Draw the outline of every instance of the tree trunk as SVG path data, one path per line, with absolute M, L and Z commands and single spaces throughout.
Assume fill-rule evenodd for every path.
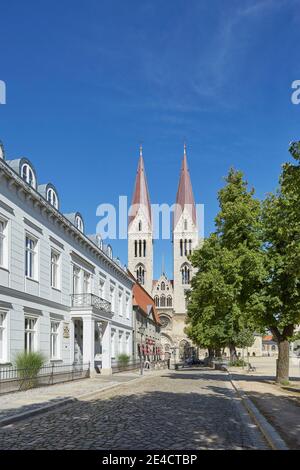
M 220 356 L 221 358 L 221 349 L 220 348 L 216 348 L 215 351 L 215 357 L 219 358 Z
M 276 367 L 276 383 L 288 382 L 289 378 L 289 342 L 288 340 L 281 337 L 277 340 L 278 344 L 278 357 Z
M 229 345 L 230 353 L 230 361 L 235 361 L 237 358 L 236 349 L 235 345 L 231 344 Z

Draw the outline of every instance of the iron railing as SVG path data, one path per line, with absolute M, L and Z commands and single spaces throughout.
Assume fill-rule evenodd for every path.
M 111 361 L 112 373 L 122 372 L 127 371 L 137 370 L 141 368 L 141 362 L 139 358 L 137 359 L 131 359 L 127 364 L 123 364 L 117 360 L 113 360 Z M 168 367 L 168 362 L 164 360 L 151 361 L 148 361 L 149 365 L 149 367 L 146 366 L 146 362 L 147 361 L 143 360 L 143 368 L 146 369 L 163 369 Z
M 111 313 L 111 304 L 109 301 L 105 300 L 94 294 L 88 293 L 85 293 L 81 294 L 72 294 L 71 297 L 72 307 L 93 307 L 99 310 L 104 311 L 107 313 Z
M 66 364 L 61 364 L 53 363 L 51 364 L 43 365 L 36 374 L 29 369 L 23 369 L 12 367 L 4 367 L 0 368 L 0 394 L 18 391 L 33 388 L 82 379 L 90 377 L 90 363 Z

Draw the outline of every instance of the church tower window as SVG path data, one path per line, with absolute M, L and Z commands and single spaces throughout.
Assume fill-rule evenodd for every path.
M 158 307 L 159 307 L 159 297 L 157 296 L 156 295 L 154 301 L 155 299 L 155 306 Z
M 163 294 L 160 299 L 160 305 L 161 307 L 165 307 L 165 297 Z
M 173 297 L 169 296 L 167 298 L 167 305 L 168 307 L 172 307 L 172 298 Z
M 143 266 L 141 265 L 140 264 L 137 268 L 136 273 L 136 277 L 138 282 L 142 285 L 146 284 L 145 283 L 145 270 Z
M 144 240 L 143 243 L 143 256 L 146 257 L 146 240 Z
M 161 290 L 165 290 L 165 283 L 163 282 L 161 282 Z
M 181 269 L 182 280 L 182 284 L 190 284 L 190 268 L 186 263 Z
M 180 256 L 183 256 L 183 241 L 184 240 L 180 239 Z
M 141 231 L 142 231 L 142 223 L 143 222 L 139 221 L 138 226 L 138 230 Z
M 138 251 L 137 247 L 138 243 L 136 239 L 134 242 L 134 249 L 135 257 L 137 257 L 137 253 Z

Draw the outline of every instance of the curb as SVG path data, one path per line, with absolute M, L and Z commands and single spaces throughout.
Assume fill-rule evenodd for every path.
M 232 378 L 231 373 L 227 371 L 231 383 L 238 395 L 242 400 L 242 402 L 248 413 L 257 426 L 271 448 L 273 450 L 289 450 L 287 445 L 275 429 L 267 420 L 257 408 L 252 401 L 247 395 L 240 387 L 236 381 Z
M 0 419 L 0 428 L 23 420 L 37 415 L 49 412 L 66 405 L 77 402 L 80 399 L 87 399 L 100 394 L 107 391 L 136 381 L 146 379 L 152 377 L 150 376 L 143 375 L 127 381 L 113 384 L 104 387 L 100 389 L 88 392 L 77 396 L 64 399 L 60 401 L 31 410 L 22 413 L 16 414 L 6 418 Z

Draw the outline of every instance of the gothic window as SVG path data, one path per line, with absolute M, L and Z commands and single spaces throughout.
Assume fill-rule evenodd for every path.
M 173 297 L 169 296 L 167 298 L 167 305 L 168 307 L 172 307 L 172 298 Z
M 184 230 L 187 230 L 188 228 L 188 226 L 187 219 L 184 219 Z
M 183 256 L 183 241 L 181 238 L 180 243 L 180 256 Z
M 137 267 L 136 273 L 136 277 L 138 282 L 142 285 L 144 285 L 145 281 L 145 270 L 142 264 Z
M 135 257 L 137 257 L 138 252 L 138 248 L 137 247 L 138 243 L 136 239 L 134 242 L 134 249 Z
M 139 221 L 138 226 L 138 230 L 141 231 L 142 231 L 142 223 L 143 222 Z
M 143 240 L 143 256 L 146 257 L 146 240 Z
M 187 241 L 185 238 L 184 243 L 184 254 L 186 257 L 188 253 L 187 252 Z
M 159 307 L 159 297 L 157 296 L 156 295 L 154 299 L 155 301 L 155 306 L 158 307 Z
M 189 254 L 193 253 L 192 252 L 192 241 L 190 238 L 189 243 Z
M 139 240 L 139 257 L 142 257 L 142 240 Z
M 182 280 L 182 284 L 190 284 L 190 267 L 186 264 L 182 266 L 181 270 Z
M 161 290 L 165 290 L 165 283 L 163 282 L 161 282 Z
M 166 300 L 164 295 L 162 295 L 160 299 L 160 305 L 161 307 L 165 307 L 165 300 Z

